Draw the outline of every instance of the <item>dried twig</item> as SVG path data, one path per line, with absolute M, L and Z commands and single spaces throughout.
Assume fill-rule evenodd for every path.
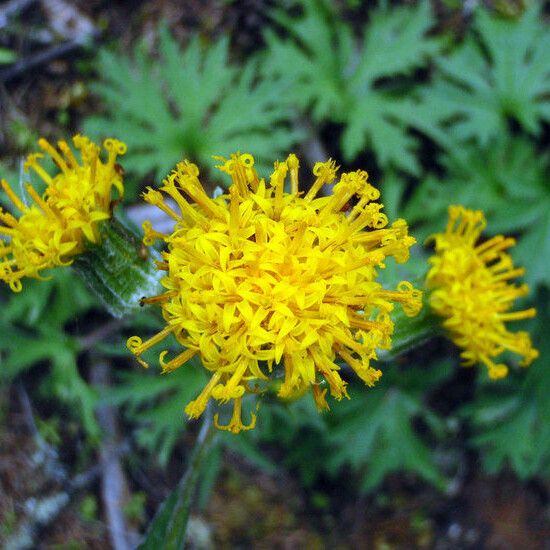
M 40 468 L 48 480 L 54 481 L 57 483 L 63 483 L 67 480 L 68 476 L 65 466 L 59 459 L 59 454 L 56 448 L 48 443 L 42 436 L 37 428 L 30 398 L 23 383 L 20 380 L 16 382 L 16 389 L 23 415 L 29 431 L 33 438 L 36 445 L 36 451 L 31 458 L 34 466 L 36 469 Z
M 104 341 L 106 338 L 125 326 L 127 319 L 122 318 L 120 319 L 111 319 L 87 334 L 78 338 L 77 341 L 80 351 L 86 351 L 94 348 L 97 343 Z
M 65 0 L 41 0 L 42 7 L 47 16 L 49 25 L 56 34 L 68 40 L 83 43 L 87 41 L 96 34 L 97 31 L 93 22 L 90 18 L 78 9 L 74 2 L 68 2 Z
M 54 522 L 76 493 L 84 489 L 93 483 L 101 470 L 98 466 L 94 466 L 85 472 L 76 476 L 68 482 L 68 486 L 66 490 L 56 492 L 40 498 L 32 497 L 26 500 L 22 506 L 25 511 L 25 518 L 4 544 L 3 550 L 23 550 L 36 548 L 36 538 L 41 530 Z
M 12 0 L 7 2 L 4 6 L 0 8 L 0 30 L 7 25 L 10 18 L 15 16 L 20 12 L 24 10 L 36 0 Z
M 98 32 L 91 20 L 77 9 L 74 5 L 64 0 L 41 0 L 41 4 L 49 19 L 51 26 L 55 33 L 67 39 L 67 40 L 19 60 L 0 72 L 0 82 L 7 82 L 37 67 L 70 53 L 93 40 L 97 36 Z M 12 0 L 0 10 L 0 29 L 7 25 L 8 19 L 24 9 L 35 0 Z
M 114 550 L 131 550 L 135 545 L 138 535 L 129 531 L 127 527 L 123 511 L 123 505 L 128 500 L 129 490 L 125 475 L 117 453 L 118 423 L 116 409 L 108 405 L 99 405 L 96 411 L 98 422 L 105 434 L 100 449 L 101 481 L 101 493 L 104 510 L 109 531 L 110 540 Z M 106 361 L 97 359 L 92 363 L 91 380 L 93 384 L 99 387 L 107 387 L 110 383 L 110 375 L 111 367 Z
M 82 46 L 82 42 L 73 40 L 65 42 L 24 58 L 0 72 L 0 82 L 5 82 L 13 79 L 29 71 L 34 68 L 47 63 L 57 58 L 68 54 Z

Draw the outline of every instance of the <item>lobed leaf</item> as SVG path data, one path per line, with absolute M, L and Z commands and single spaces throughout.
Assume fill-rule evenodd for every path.
M 435 464 L 430 448 L 422 440 L 413 425 L 413 419 L 421 416 L 430 417 L 430 422 L 434 427 L 439 425 L 437 418 L 425 408 L 420 398 L 407 390 L 380 386 L 341 404 L 335 411 L 335 417 L 332 421 L 331 446 L 336 450 L 329 459 L 329 467 L 334 472 L 348 466 L 361 476 L 361 489 L 365 492 L 369 492 L 381 483 L 387 474 L 399 471 L 413 472 L 442 489 L 445 485 L 444 478 Z
M 93 85 L 93 90 L 103 102 L 106 113 L 88 118 L 84 124 L 85 131 L 95 136 L 115 135 L 129 145 L 127 167 L 143 176 L 152 171 L 165 175 L 179 161 L 186 158 L 210 169 L 217 180 L 223 177 L 213 169 L 213 154 L 228 156 L 235 151 L 249 151 L 254 154 L 260 167 L 287 152 L 297 138 L 297 133 L 285 127 L 290 114 L 288 107 L 281 101 L 282 91 L 278 83 L 267 81 L 257 82 L 257 66 L 254 60 L 246 61 L 242 71 L 228 62 L 228 38 L 223 38 L 207 47 L 203 46 L 198 36 L 194 37 L 183 50 L 164 27 L 160 31 L 159 53 L 156 58 L 141 48 L 137 48 L 132 59 L 105 49 L 100 51 L 97 63 L 101 81 Z
M 460 141 L 473 140 L 483 145 L 503 133 L 507 132 L 509 119 L 514 119 L 527 132 L 533 135 L 540 135 L 542 121 L 550 122 L 550 34 L 540 15 L 540 5 L 534 2 L 517 21 L 502 19 L 483 10 L 477 11 L 473 28 L 462 44 L 451 55 L 437 58 L 436 62 L 438 73 L 433 84 L 423 90 L 422 98 L 438 114 L 441 126 L 446 126 L 455 138 Z
M 550 465 L 550 403 L 547 397 L 547 389 L 550 382 L 550 370 L 547 363 L 550 350 L 546 327 L 550 319 L 548 292 L 543 295 L 538 313 L 540 317 L 534 340 L 540 351 L 540 357 L 531 365 L 523 376 L 519 392 L 517 384 L 508 384 L 499 390 L 492 384 L 483 383 L 479 386 L 475 401 L 464 412 L 471 422 L 473 433 L 471 443 L 480 450 L 484 468 L 490 473 L 498 473 L 508 464 L 522 480 L 549 471 Z
M 426 125 L 430 116 L 420 119 L 415 112 L 419 102 L 414 98 L 414 90 L 403 77 L 426 65 L 428 59 L 437 52 L 437 42 L 425 36 L 432 23 L 429 3 L 423 1 L 415 8 L 406 7 L 389 9 L 379 8 L 374 11 L 358 45 L 349 26 L 342 23 L 331 4 L 318 0 L 303 0 L 300 4 L 303 9 L 303 17 L 291 18 L 279 11 L 274 12 L 273 17 L 289 34 L 289 38 L 281 38 L 272 30 L 266 32 L 267 52 L 263 67 L 265 74 L 275 76 L 287 85 L 289 100 L 302 109 L 308 108 L 317 122 L 333 121 L 344 125 L 341 143 L 345 159 L 350 161 L 366 148 L 372 148 L 383 167 L 394 166 L 411 173 L 418 173 L 419 165 L 415 157 L 416 141 L 409 133 L 409 129 Z
M 429 235 L 444 228 L 448 204 L 460 204 L 473 209 L 483 209 L 488 219 L 487 233 L 517 235 L 517 245 L 511 252 L 517 264 L 527 268 L 525 279 L 534 288 L 539 284 L 550 286 L 550 275 L 545 262 L 545 252 L 550 254 L 550 226 L 547 218 L 550 207 L 550 184 L 547 175 L 550 164 L 549 154 L 538 154 L 532 142 L 528 138 L 509 137 L 505 134 L 492 140 L 483 149 L 473 145 L 462 146 L 457 143 L 440 161 L 447 172 L 443 178 L 428 176 L 416 190 L 405 205 L 403 215 L 412 224 L 420 224 L 415 233 L 420 242 Z M 534 249 L 540 249 L 540 254 L 533 254 Z

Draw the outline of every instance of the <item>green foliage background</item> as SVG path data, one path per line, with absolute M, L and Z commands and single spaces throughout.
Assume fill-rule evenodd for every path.
M 331 413 L 319 416 L 309 398 L 287 404 L 264 399 L 255 431 L 238 437 L 223 435 L 207 465 L 212 480 L 220 464 L 221 449 L 228 448 L 269 471 L 287 467 L 308 486 L 352 472 L 359 492 L 368 492 L 379 486 L 388 474 L 406 470 L 444 490 L 453 475 L 464 446 L 477 455 L 486 471 L 493 474 L 509 467 L 520 477 L 547 476 L 550 457 L 550 407 L 546 392 L 550 384 L 548 325 L 550 318 L 550 181 L 548 146 L 550 142 L 550 27 L 536 2 L 516 18 L 477 8 L 463 37 L 437 29 L 429 2 L 394 8 L 384 4 L 371 10 L 365 28 L 352 27 L 353 7 L 341 14 L 330 1 L 304 0 L 294 3 L 293 16 L 282 10 L 271 11 L 262 49 L 251 56 L 233 55 L 228 37 L 210 42 L 198 35 L 181 47 L 165 26 L 159 29 L 158 49 L 149 51 L 142 43 L 128 56 L 114 48 L 102 48 L 94 62 L 98 78 L 89 84 L 101 104 L 101 112 L 83 121 L 83 130 L 96 137 L 113 136 L 128 142 L 129 153 L 123 164 L 133 173 L 132 182 L 157 183 L 183 156 L 194 160 L 213 179 L 211 156 L 249 150 L 259 159 L 261 171 L 292 150 L 300 152 L 300 141 L 318 134 L 328 153 L 347 169 L 363 167 L 376 176 L 387 211 L 406 218 L 419 242 L 409 269 L 422 274 L 429 251 L 421 246 L 426 236 L 445 227 L 447 206 L 456 202 L 487 212 L 488 232 L 517 236 L 518 245 L 512 252 L 517 264 L 527 267 L 526 279 L 539 314 L 529 325 L 541 357 L 526 371 L 512 364 L 511 375 L 504 381 L 490 382 L 481 368 L 474 373 L 458 368 L 458 352 L 444 340 L 428 343 L 415 352 L 385 364 L 383 381 L 374 389 L 351 385 L 352 400 L 333 404 Z M 137 369 L 123 346 L 128 333 L 150 334 L 163 323 L 152 310 L 127 320 L 92 350 L 118 365 L 114 387 L 101 395 L 88 382 L 86 366 L 91 352 L 82 336 L 91 318 L 106 323 L 92 297 L 70 270 L 58 269 L 46 282 L 32 281 L 20 296 L 1 289 L 0 378 L 5 385 L 19 378 L 37 387 L 37 400 L 56 402 L 48 420 L 67 412 L 82 426 L 84 440 L 93 447 L 100 436 L 93 410 L 100 401 L 122 407 L 132 440 L 165 467 L 186 430 L 183 408 L 205 382 L 200 367 L 192 363 L 165 377 Z M 466 381 L 472 389 L 461 401 L 450 397 L 450 388 Z M 128 200 L 137 199 L 138 183 L 129 191 Z

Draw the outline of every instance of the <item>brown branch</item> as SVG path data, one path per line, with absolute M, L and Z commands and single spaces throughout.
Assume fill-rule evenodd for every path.
M 107 337 L 125 326 L 127 320 L 123 318 L 121 319 L 112 319 L 106 322 L 94 330 L 85 335 L 78 338 L 77 343 L 80 351 L 86 351 L 91 349 L 99 342 L 104 341 Z
M 55 59 L 66 55 L 81 47 L 83 43 L 73 40 L 56 45 L 37 53 L 24 58 L 0 72 L 0 82 L 6 82 L 15 78 L 39 66 L 47 63 Z
M 36 0 L 11 0 L 4 5 L 0 10 L 0 30 L 7 25 L 9 19 L 25 9 L 32 4 Z
M 128 501 L 129 493 L 128 484 L 119 457 L 119 453 L 116 452 L 118 436 L 118 421 L 116 409 L 108 405 L 99 405 L 96 410 L 98 422 L 104 433 L 104 438 L 100 447 L 101 485 L 101 495 L 111 543 L 114 550 L 131 550 L 135 545 L 138 535 L 128 530 L 123 510 L 124 504 Z M 111 382 L 111 366 L 106 360 L 94 358 L 91 369 L 91 382 L 99 388 L 109 386 Z

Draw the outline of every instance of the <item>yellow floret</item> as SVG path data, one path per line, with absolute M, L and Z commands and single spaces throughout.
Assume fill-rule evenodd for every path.
M 73 256 L 82 252 L 86 241 L 97 244 L 98 238 L 97 223 L 111 217 L 112 188 L 116 187 L 119 197 L 123 194 L 121 169 L 116 163 L 117 156 L 125 153 L 126 145 L 114 139 L 106 139 L 104 146 L 108 153 L 107 162 L 102 162 L 100 158 L 100 148 L 85 137 L 77 135 L 73 139 L 74 146 L 80 151 L 80 163 L 66 142 L 58 142 L 58 151 L 43 138 L 38 143 L 44 153 L 35 153 L 28 156 L 24 165 L 26 173 L 31 169 L 47 186 L 41 196 L 32 185 L 26 184 L 26 193 L 31 201 L 29 206 L 19 198 L 5 179 L 1 181 L 1 186 L 20 215 L 16 217 L 0 208 L 0 233 L 4 238 L 0 243 L 0 279 L 7 283 L 15 293 L 21 290 L 23 277 L 41 278 L 41 272 L 47 268 L 71 264 Z M 52 177 L 39 163 L 45 155 L 50 156 L 60 171 Z
M 370 365 L 378 349 L 389 349 L 394 328 L 390 314 L 398 302 L 409 316 L 417 314 L 421 307 L 421 293 L 405 281 L 394 290 L 385 290 L 376 280 L 378 268 L 383 268 L 386 257 L 406 262 L 414 239 L 408 235 L 406 223 L 400 219 L 390 226 L 377 201 L 379 193 L 363 170 L 341 175 L 330 196 L 316 196 L 323 185 L 334 183 L 338 168 L 333 160 L 314 165 L 315 181 L 304 196 L 298 185 L 299 162 L 295 154 L 276 164 L 268 184 L 255 173 L 253 156 L 236 154 L 227 159 L 219 157 L 219 169 L 233 178 L 228 194 L 211 199 L 200 184 L 198 168 L 185 160 L 165 180 L 161 191 L 173 200 L 180 212 L 174 210 L 157 190 L 149 189 L 143 197 L 175 219 L 174 233 L 166 236 L 154 230 L 149 222 L 144 223 L 146 245 L 160 238 L 168 245 L 158 268 L 167 272 L 162 282 L 167 291 L 143 302 L 160 304 L 167 327 L 147 342 L 132 336 L 127 345 L 137 357 L 171 333 L 186 350 L 162 366 L 165 371 L 179 367 L 197 353 L 212 376 L 202 393 L 185 408 L 189 417 L 198 418 L 211 400 L 234 403 L 234 414 L 225 429 L 235 433 L 255 426 L 255 415 L 246 427 L 241 420 L 241 401 L 244 393 L 256 391 L 257 382 L 282 375 L 278 396 L 289 399 L 312 389 L 318 408 L 327 408 L 324 385 L 337 400 L 347 397 L 346 384 L 340 374 L 339 360 L 344 361 L 371 387 L 382 374 Z M 285 192 L 285 181 L 290 180 L 290 192 Z
M 510 311 L 516 298 L 527 295 L 528 285 L 514 285 L 508 281 L 524 274 L 524 268 L 514 268 L 511 257 L 504 251 L 515 244 L 514 239 L 498 235 L 478 245 L 481 233 L 486 226 L 486 221 L 482 212 L 469 210 L 460 206 L 450 206 L 448 224 L 445 232 L 433 235 L 436 253 L 430 260 L 432 266 L 427 277 L 427 286 L 433 290 L 430 297 L 430 305 L 434 312 L 445 319 L 443 323 L 454 343 L 462 349 L 461 356 L 466 367 L 480 362 L 486 365 L 491 378 L 495 379 L 507 376 L 508 366 L 492 360 L 507 350 L 522 357 L 521 366 L 528 366 L 539 354 L 533 347 L 528 332 L 510 332 L 506 326 L 506 322 L 534 317 L 536 312 L 534 308 L 514 312 Z

